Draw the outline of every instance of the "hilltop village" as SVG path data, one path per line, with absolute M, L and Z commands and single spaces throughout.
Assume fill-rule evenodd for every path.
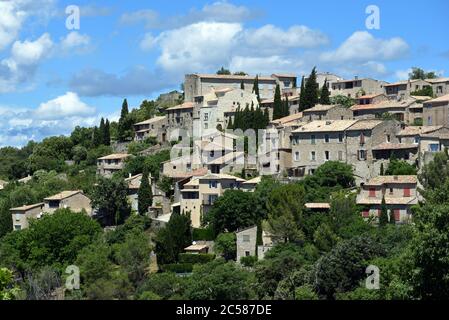
M 449 79 L 415 68 L 408 79 L 394 83 L 368 78 L 345 79 L 335 74 L 313 71 L 306 77 L 298 78 L 293 74 L 249 75 L 242 72 L 233 74 L 223 68 L 215 74 L 187 74 L 182 86 L 183 92 L 174 91 L 160 96 L 156 101 L 143 101 L 140 107 L 130 110 L 125 98 L 118 123 L 103 118 L 98 126 L 91 128 L 76 127 L 70 136 L 50 137 L 21 148 L 0 149 L 0 267 L 15 275 L 17 294 L 23 298 L 49 298 L 212 299 L 404 299 L 429 295 L 431 278 L 409 284 L 408 273 L 418 267 L 421 274 L 428 272 L 412 247 L 419 236 L 421 249 L 426 244 L 423 224 L 439 228 L 427 214 L 449 199 L 437 191 L 447 184 L 449 173 L 447 149 L 449 145 Z M 360 285 L 366 267 L 365 260 L 386 268 L 382 291 L 371 292 Z M 82 285 L 79 293 L 61 289 L 61 271 L 69 264 L 80 265 Z M 43 286 L 43 292 L 30 289 L 30 270 L 41 270 L 34 277 L 34 286 Z M 340 275 L 329 275 L 333 269 L 342 270 Z M 219 285 L 220 280 L 229 285 L 224 288 Z

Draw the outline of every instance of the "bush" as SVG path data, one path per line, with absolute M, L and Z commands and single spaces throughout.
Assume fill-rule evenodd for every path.
M 248 267 L 253 267 L 254 265 L 257 261 L 257 256 L 247 256 L 245 257 L 241 257 L 240 262 L 243 266 Z
M 193 229 L 193 241 L 211 241 L 215 240 L 215 236 L 214 232 L 212 228 L 206 228 L 202 229 Z
M 185 273 L 191 273 L 193 270 L 193 264 L 191 263 L 181 263 L 177 264 L 169 264 L 161 265 L 160 267 L 163 272 Z
M 215 259 L 215 255 L 213 254 L 196 254 L 183 253 L 179 254 L 179 262 L 182 264 L 202 264 L 210 262 Z

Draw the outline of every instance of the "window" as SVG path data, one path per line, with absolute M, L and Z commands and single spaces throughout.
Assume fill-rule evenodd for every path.
M 344 152 L 340 151 L 338 153 L 338 159 L 339 161 L 343 161 L 343 153 Z
M 295 152 L 295 156 L 294 157 L 295 161 L 299 161 L 300 159 L 300 154 L 297 150 L 297 152 Z
M 14 230 L 18 231 L 22 229 L 21 225 L 14 225 Z
M 369 217 L 369 210 L 366 210 L 362 211 L 362 217 L 367 218 Z
M 330 152 L 329 151 L 325 151 L 325 160 L 330 160 Z
M 177 166 L 173 166 L 173 170 L 176 170 L 177 168 Z
M 316 153 L 317 152 L 313 151 L 311 153 L 311 161 L 315 161 L 316 159 Z
M 250 256 L 250 252 L 249 251 L 245 251 L 245 256 L 248 257 Z
M 209 114 L 208 113 L 204 113 L 204 121 L 208 121 L 209 119 Z
M 208 197 L 208 201 L 210 205 L 213 205 L 216 200 L 218 199 L 218 196 L 216 195 L 209 195 Z
M 402 143 L 402 138 L 400 137 L 399 136 L 398 140 L 401 145 Z
M 374 188 L 370 188 L 369 191 L 369 197 L 376 197 L 376 189 Z
M 386 142 L 390 143 L 391 141 L 391 136 L 390 135 L 386 135 Z
M 210 156 L 212 159 L 215 155 L 214 151 L 210 151 Z
M 21 219 L 21 214 L 15 214 L 15 219 L 16 221 L 20 221 Z
M 427 125 L 430 125 L 428 126 L 432 125 L 432 117 L 430 116 L 428 116 L 427 123 L 428 121 Z
M 439 144 L 437 143 L 432 143 L 434 144 L 429 144 L 429 151 L 432 152 L 439 152 L 440 148 Z
M 209 188 L 217 188 L 217 181 L 212 180 L 210 181 L 209 182 Z
M 187 163 L 186 166 L 188 171 L 189 170 L 190 172 L 191 168 L 191 163 Z
M 329 143 L 329 136 L 327 133 L 325 136 L 325 143 Z
M 315 135 L 311 135 L 311 144 L 315 144 Z
M 410 188 L 404 188 L 404 197 L 409 197 L 411 196 L 411 192 Z
M 394 215 L 395 221 L 400 221 L 400 209 L 395 209 L 394 211 Z
M 242 238 L 242 242 L 250 242 L 250 235 L 243 235 Z
M 208 129 L 208 123 L 205 123 L 204 125 L 204 129 Z
M 340 143 L 343 142 L 343 135 L 341 132 L 339 135 L 339 141 Z
M 419 136 L 416 136 L 414 139 L 414 143 L 417 144 L 419 144 L 419 139 L 420 141 Z
M 359 150 L 358 155 L 358 160 L 365 161 L 366 159 L 366 151 L 364 150 Z

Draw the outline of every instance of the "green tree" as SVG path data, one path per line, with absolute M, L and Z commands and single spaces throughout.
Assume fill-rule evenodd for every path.
M 120 120 L 119 118 L 118 129 L 118 137 L 119 141 L 125 141 L 132 137 L 132 118 L 130 117 L 127 99 L 124 99 L 122 106 Z
M 215 201 L 213 206 L 204 217 L 204 222 L 205 224 L 209 223 L 212 227 L 216 235 L 217 235 L 223 232 L 233 232 L 241 228 L 244 228 L 255 225 L 260 217 L 258 217 L 254 209 L 254 199 L 251 193 L 244 192 L 240 190 L 226 190 L 224 194 Z
M 236 256 L 237 247 L 236 246 L 236 237 L 234 233 L 223 233 L 219 235 L 218 236 L 214 243 L 214 251 L 221 255 L 226 260 L 235 260 Z
M 417 67 L 413 67 L 411 72 L 409 74 L 409 79 L 412 80 L 419 79 L 423 80 L 428 79 L 433 79 L 437 78 L 437 76 L 435 72 L 431 71 L 432 72 L 427 72 L 425 71 L 421 68 Z
M 6 268 L 0 268 L 0 301 L 3 300 L 15 300 L 17 295 L 19 294 L 20 289 L 15 285 L 13 272 L 9 270 Z
M 148 169 L 145 168 L 143 172 L 143 173 L 140 186 L 138 192 L 138 208 L 139 214 L 143 215 L 147 213 L 148 212 L 148 208 L 152 205 L 153 199 L 151 187 L 149 180 L 149 173 Z
M 349 108 L 355 104 L 355 100 L 349 97 L 342 95 L 337 95 L 330 98 L 330 103 L 334 105 L 341 105 L 347 108 Z
M 241 90 L 245 90 L 245 85 L 243 79 L 241 82 L 240 88 Z
M 192 236 L 191 223 L 189 215 L 182 215 L 173 213 L 169 221 L 166 226 L 158 231 L 155 240 L 155 250 L 158 259 L 158 263 L 163 264 L 172 263 L 178 261 L 178 255 L 187 247 L 192 244 Z
M 319 101 L 318 92 L 319 87 L 317 82 L 316 73 L 316 68 L 314 67 L 305 84 L 304 93 L 303 99 L 304 99 L 302 108 L 303 107 L 304 109 L 308 109 L 315 106 L 318 102 Z
M 110 123 L 108 119 L 106 119 L 105 126 L 104 125 L 103 141 L 103 145 L 108 146 L 109 146 L 111 142 L 110 127 Z
M 448 163 L 449 159 L 448 155 L 444 152 L 440 152 L 435 154 L 433 161 L 423 166 L 422 172 L 419 176 L 420 181 L 423 186 L 425 190 L 428 189 L 434 189 L 439 186 L 444 184 L 449 176 L 449 165 Z
M 305 78 L 303 75 L 302 78 L 300 90 L 299 105 L 298 110 L 299 108 L 299 112 L 303 111 L 306 109 L 305 100 L 306 95 L 305 92 Z
M 385 226 L 387 223 L 388 225 L 389 217 L 388 212 L 386 204 L 385 197 L 382 198 L 381 206 L 381 210 L 379 218 L 379 225 L 381 226 Z
M 305 237 L 302 228 L 302 215 L 304 206 L 305 190 L 301 185 L 295 184 L 287 184 L 289 185 L 284 185 L 272 191 L 267 204 L 269 215 L 268 213 L 267 227 L 274 238 L 285 242 L 301 240 Z
M 216 72 L 217 75 L 231 75 L 231 72 L 227 69 L 225 69 L 222 65 L 221 69 Z
M 282 103 L 283 105 L 280 89 L 280 87 L 278 83 L 276 86 L 274 97 L 273 119 L 274 120 L 278 119 L 282 117 L 282 110 L 283 108 Z
M 417 170 L 414 166 L 403 160 L 391 159 L 388 167 L 386 171 L 385 170 L 385 175 L 391 175 L 389 176 L 396 175 L 415 175 L 417 174 Z
M 323 86 L 321 90 L 320 99 L 320 104 L 327 105 L 331 104 L 330 97 L 330 92 L 329 92 L 327 79 L 326 79 Z
M 246 300 L 252 298 L 254 294 L 251 289 L 253 281 L 251 273 L 237 267 L 235 263 L 231 262 L 225 263 L 222 259 L 218 259 L 207 264 L 201 265 L 195 265 L 186 293 L 187 298 L 193 300 Z
M 96 186 L 93 191 L 91 199 L 92 199 L 92 206 L 98 211 L 97 216 L 99 220 L 104 225 L 108 226 L 122 224 L 130 214 L 131 210 L 128 200 L 128 187 L 123 179 L 115 178 L 112 179 L 100 178 Z
M 261 98 L 260 100 L 259 83 L 259 79 L 257 74 L 254 81 L 252 92 L 257 96 L 257 99 L 260 106 Z

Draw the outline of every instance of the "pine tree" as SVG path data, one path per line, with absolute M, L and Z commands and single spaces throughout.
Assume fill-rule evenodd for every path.
M 104 128 L 104 132 L 103 137 L 104 138 L 103 143 L 104 145 L 109 146 L 111 142 L 110 131 L 110 123 L 108 119 L 107 118 L 105 124 Z
M 379 218 L 379 224 L 380 226 L 384 226 L 388 224 L 389 217 L 388 216 L 388 212 L 386 204 L 385 197 L 382 198 L 381 207 L 381 212 Z
M 130 136 L 130 132 L 132 124 L 131 123 L 129 117 L 129 111 L 127 99 L 124 99 L 122 106 L 120 120 L 119 118 L 118 129 L 118 137 L 120 141 L 125 141 Z
M 100 122 L 99 129 L 99 137 L 98 137 L 100 144 L 104 144 L 105 125 L 104 117 L 103 119 L 102 117 Z
M 149 172 L 147 168 L 144 168 L 143 172 L 140 186 L 138 192 L 138 211 L 140 215 L 144 215 L 148 212 L 148 208 L 152 205 L 152 199 L 153 197 L 151 187 L 149 181 Z
M 304 100 L 305 94 L 305 78 L 303 75 L 302 79 L 300 91 L 299 104 L 299 108 L 298 108 L 300 112 L 304 110 L 305 110 L 305 104 Z
M 320 96 L 320 104 L 327 105 L 331 104 L 330 99 L 330 94 L 329 90 L 327 86 L 327 79 L 326 79 L 322 88 Z
M 258 74 L 255 78 L 252 92 L 257 96 L 258 103 L 260 104 L 261 100 L 260 99 L 259 87 L 259 83 Z
M 303 104 L 304 109 L 302 110 L 308 109 L 313 107 L 317 104 L 319 100 L 318 95 L 318 84 L 316 80 L 316 68 L 314 67 L 310 75 L 305 84 L 304 97 L 304 106 Z
M 270 121 L 269 111 L 268 108 L 265 108 L 264 113 L 264 118 L 265 122 L 264 123 L 264 127 L 267 127 L 269 125 Z
M 276 86 L 274 97 L 273 117 L 273 121 L 274 120 L 281 118 L 282 116 L 283 110 L 282 112 L 283 106 L 281 94 L 280 89 L 280 87 L 278 83 Z

